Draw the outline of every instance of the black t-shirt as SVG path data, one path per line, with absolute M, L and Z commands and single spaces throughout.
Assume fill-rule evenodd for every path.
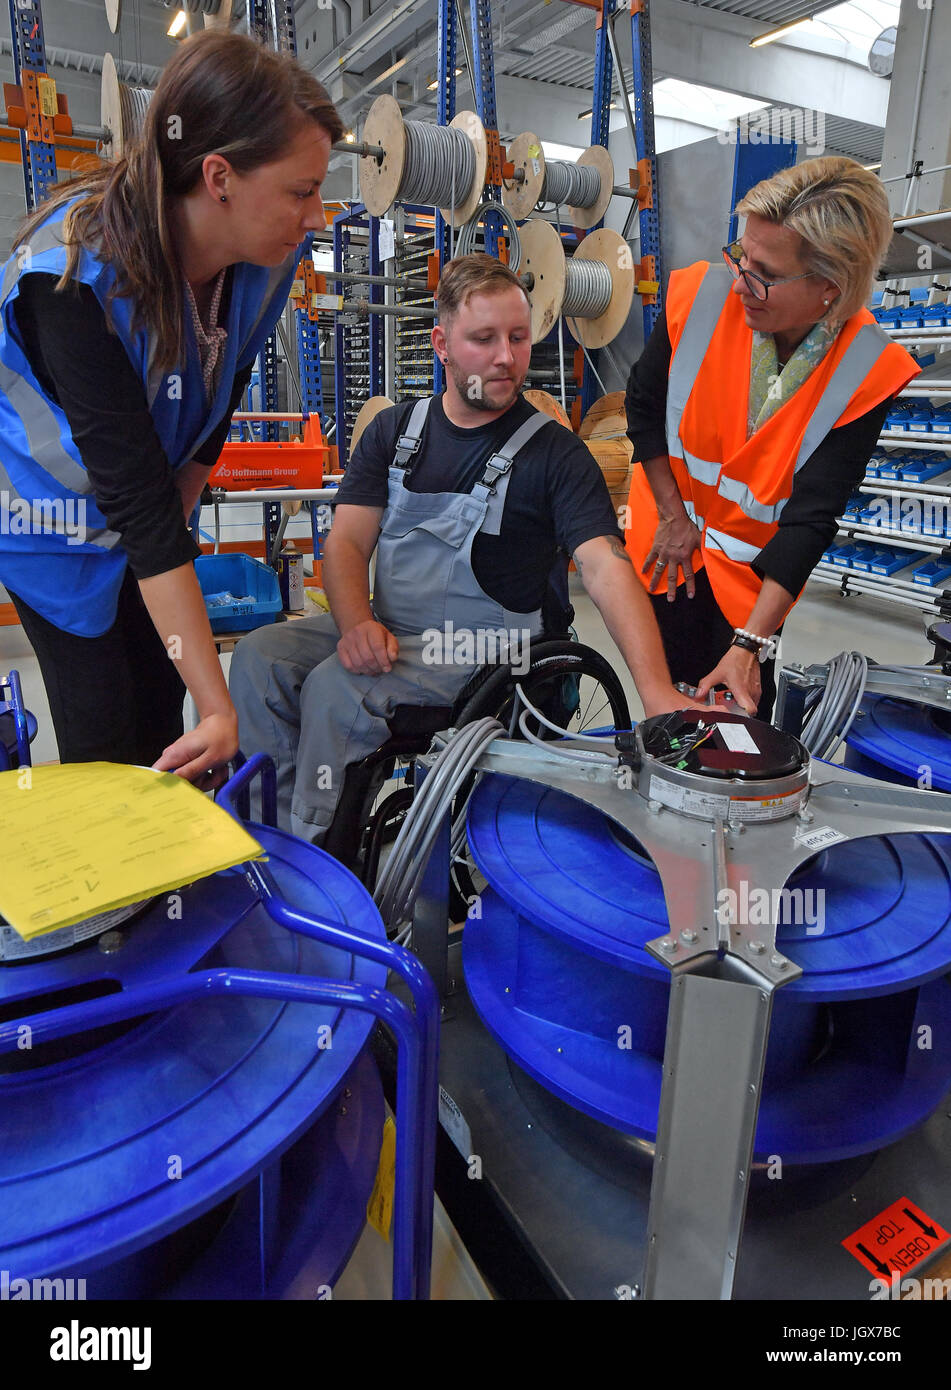
M 514 459 L 499 536 L 477 534 L 472 549 L 474 577 L 487 594 L 505 607 L 522 613 L 540 608 L 559 547 L 569 554 L 594 537 L 618 535 L 617 518 L 599 466 L 588 448 L 560 423 L 551 419 L 519 452 Z M 421 493 L 446 492 L 469 493 L 481 477 L 487 460 L 534 412 L 521 396 L 503 416 L 485 425 L 465 430 L 448 421 L 439 396 L 430 407 L 419 450 L 403 483 L 411 491 Z M 414 402 L 407 401 L 374 417 L 359 441 L 338 491 L 338 503 L 385 507 L 388 494 L 388 468 L 393 461 L 397 439 L 407 426 Z

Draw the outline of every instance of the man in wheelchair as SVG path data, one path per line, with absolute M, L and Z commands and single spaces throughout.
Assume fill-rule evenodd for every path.
M 279 825 L 319 845 L 333 817 L 347 767 L 389 740 L 391 715 L 398 706 L 450 707 L 488 653 L 516 655 L 542 633 L 546 590 L 559 548 L 573 557 L 581 578 L 628 666 L 648 715 L 680 708 L 687 702 L 673 689 L 651 605 L 630 564 L 601 472 L 585 444 L 520 397 L 532 349 L 528 298 L 515 275 L 497 260 L 478 253 L 448 262 L 436 290 L 439 322 L 432 330 L 433 347 L 446 369 L 446 391 L 439 397 L 401 403 L 374 418 L 359 441 L 340 487 L 322 570 L 331 613 L 259 629 L 237 644 L 229 678 L 244 753 L 267 752 L 277 766 Z M 376 552 L 376 572 L 371 599 L 368 564 Z

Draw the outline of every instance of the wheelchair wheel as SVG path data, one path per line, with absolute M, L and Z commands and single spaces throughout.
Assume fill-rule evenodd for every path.
M 515 739 L 523 737 L 518 728 L 518 714 L 522 708 L 514 687 L 520 683 L 529 700 L 550 720 L 572 733 L 585 733 L 600 729 L 631 729 L 630 709 L 621 683 L 610 663 L 596 650 L 573 641 L 557 640 L 538 644 L 533 651 L 530 668 L 524 676 L 514 676 L 508 665 L 491 671 L 454 717 L 456 728 L 483 717 L 497 718 Z M 453 810 L 453 841 L 459 845 L 450 868 L 450 909 L 453 922 L 463 920 L 478 896 L 481 880 L 468 852 L 461 821 L 475 781 L 473 777 L 459 791 Z M 530 715 L 526 725 L 534 735 L 547 739 L 558 738 Z
M 581 733 L 600 728 L 627 729 L 631 727 L 628 703 L 618 676 L 608 661 L 594 649 L 573 641 L 559 640 L 540 644 L 534 649 L 529 670 L 522 678 L 513 674 L 509 666 L 503 666 L 489 672 L 486 678 L 472 693 L 453 721 L 459 727 L 481 717 L 495 717 L 509 729 L 517 703 L 515 684 L 520 683 L 531 701 L 548 717 L 573 733 Z M 527 721 L 532 732 L 545 736 L 546 732 L 533 718 Z M 512 736 L 519 737 L 516 723 Z

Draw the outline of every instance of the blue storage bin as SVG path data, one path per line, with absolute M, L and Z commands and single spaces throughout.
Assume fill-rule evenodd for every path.
M 886 416 L 885 429 L 889 431 L 904 431 L 908 429 L 908 419 L 911 407 L 906 404 L 899 404 L 892 408 Z
M 920 307 L 907 307 L 902 309 L 899 324 L 902 329 L 917 328 L 921 328 L 923 324 L 922 311 Z
M 198 557 L 195 562 L 195 569 L 206 604 L 213 633 L 247 631 L 274 621 L 283 608 L 278 577 L 270 567 L 244 554 L 234 554 Z M 245 601 L 213 606 L 208 605 L 208 596 L 226 592 Z
M 927 461 L 922 460 L 907 464 L 903 467 L 901 476 L 904 481 L 920 483 L 939 477 L 951 467 L 951 462 L 948 458 L 931 455 Z
M 931 432 L 934 410 L 928 401 L 923 401 L 915 404 L 908 413 L 906 429 L 919 433 Z
M 941 587 L 951 576 L 951 564 L 944 560 L 938 558 L 934 558 L 917 567 L 912 575 L 913 582 L 932 587 Z
M 914 564 L 927 558 L 924 552 L 916 551 L 895 549 L 886 551 L 881 559 L 873 562 L 870 567 L 872 573 L 883 575 L 892 575 Z
M 946 327 L 948 323 L 948 312 L 951 307 L 946 304 L 937 303 L 931 305 L 927 305 L 922 308 L 923 325 L 927 328 Z
M 874 545 L 870 545 L 863 548 L 862 553 L 854 558 L 853 567 L 858 570 L 865 571 L 870 571 L 873 564 L 884 561 L 893 553 L 884 547 Z
M 932 421 L 932 431 L 936 433 L 951 434 L 951 402 L 947 402 L 934 409 Z

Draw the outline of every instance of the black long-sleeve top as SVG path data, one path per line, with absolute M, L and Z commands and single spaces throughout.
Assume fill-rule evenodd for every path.
M 797 597 L 837 531 L 836 520 L 865 474 L 866 465 L 880 434 L 892 400 L 888 400 L 847 424 L 831 430 L 795 475 L 791 494 L 781 514 L 776 533 L 751 564 L 760 579 L 769 577 Z M 635 459 L 646 460 L 668 453 L 665 425 L 667 393 L 671 348 L 666 318 L 662 313 L 629 376 L 625 399 L 629 438 L 633 441 Z
M 80 283 L 56 293 L 56 276 L 35 273 L 22 276 L 13 310 L 24 353 L 44 393 L 63 410 L 91 484 L 94 497 L 110 528 L 119 535 L 133 574 L 139 580 L 170 571 L 194 559 L 200 552 L 187 526 L 171 466 L 152 420 L 141 381 L 118 336 L 108 330 L 103 309 L 92 288 Z M 211 468 L 216 463 L 229 429 L 231 417 L 249 383 L 251 366 L 236 375 L 228 408 L 192 459 Z M 225 320 L 232 276 L 226 278 L 219 315 Z

